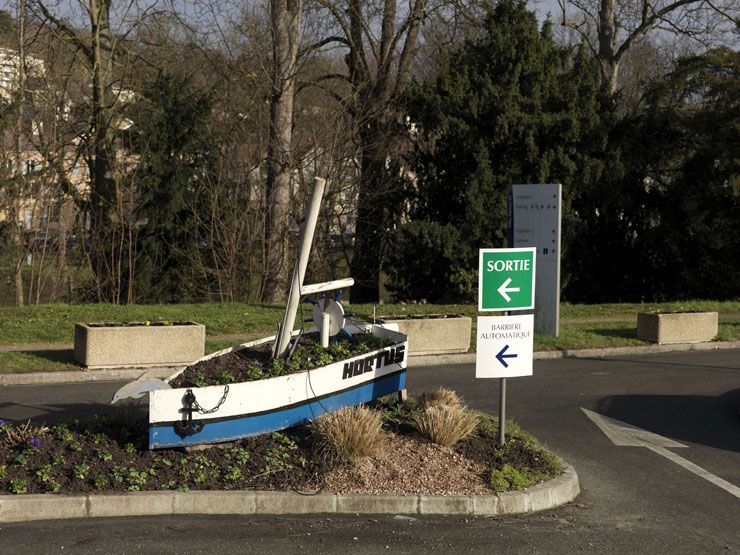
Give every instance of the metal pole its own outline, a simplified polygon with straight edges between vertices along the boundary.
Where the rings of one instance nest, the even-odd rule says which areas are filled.
[[[323,312],[322,315],[321,343],[322,348],[328,348],[329,344],[329,339],[330,335],[329,332],[331,316],[328,312]]]
[[[500,385],[499,408],[499,436],[498,440],[499,446],[505,446],[505,435],[506,403],[506,378],[500,378]],[[504,316],[511,316],[511,311],[504,311]]]
[[[318,217],[326,181],[322,178],[315,177],[313,191],[308,212],[306,216],[298,259],[295,265],[285,314],[275,355],[280,358],[286,351],[289,344],[295,322],[298,306],[300,302],[301,291],[311,249],[312,242]]]
[[[505,445],[505,430],[506,408],[506,378],[500,378],[500,388],[499,411],[499,436],[498,440],[499,446]]]

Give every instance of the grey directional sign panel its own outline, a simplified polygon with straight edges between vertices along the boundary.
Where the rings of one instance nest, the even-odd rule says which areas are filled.
[[[476,378],[504,378],[533,375],[533,314],[512,316],[479,316],[477,322],[476,343],[477,347],[476,358]]]
[[[560,270],[561,234],[561,208],[562,188],[560,184],[517,184],[509,186],[508,197],[508,221],[507,240],[509,248],[536,247],[537,273],[535,277],[535,331],[541,334],[557,336],[559,331]]]

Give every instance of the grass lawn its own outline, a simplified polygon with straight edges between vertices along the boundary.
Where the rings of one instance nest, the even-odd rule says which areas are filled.
[[[284,306],[237,303],[214,304],[138,305],[120,306],[105,304],[71,305],[55,304],[24,307],[0,307],[0,344],[72,343],[75,322],[107,322],[156,321],[196,321],[205,325],[207,333],[206,353],[242,342],[237,339],[221,339],[216,336],[246,334],[245,341],[253,337],[273,334],[283,314]],[[723,302],[711,301],[692,301],[669,303],[578,305],[563,303],[561,307],[561,332],[559,337],[535,336],[535,350],[561,350],[639,345],[646,344],[636,338],[636,314],[640,311],[712,310],[721,313],[718,340],[740,340],[740,300]],[[0,352],[0,372],[8,373],[42,371],[76,370],[80,367],[74,363],[70,349],[32,352]],[[375,307],[375,316],[439,314],[464,314],[474,319],[471,349],[475,347],[475,318],[478,313],[475,305],[386,304]],[[374,305],[346,305],[345,309],[363,319],[372,320]],[[303,313],[298,319],[310,317],[309,306],[303,305]]]

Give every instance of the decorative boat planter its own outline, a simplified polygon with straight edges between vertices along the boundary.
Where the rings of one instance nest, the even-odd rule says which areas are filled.
[[[713,340],[718,332],[718,312],[678,312],[676,313],[638,313],[637,324],[637,338],[643,340],[661,344],[674,343],[693,343]]]
[[[467,352],[470,346],[471,332],[471,318],[466,316],[452,315],[425,315],[420,317],[410,316],[393,316],[381,317],[382,323],[397,325],[400,332],[408,336],[410,350],[416,355],[455,353]]]
[[[408,343],[405,335],[383,326],[350,321],[346,327],[353,333],[371,333],[377,337],[392,339],[391,345],[329,365],[297,373],[253,381],[193,388],[161,389],[149,391],[149,447],[154,448],[182,446],[223,442],[279,430],[306,422],[343,407],[357,405],[405,389]],[[274,336],[217,352],[202,358],[201,361],[275,341]],[[186,369],[184,368],[166,380],[170,383]]]
[[[189,363],[203,356],[205,344],[205,326],[192,322],[165,323],[156,322],[152,323],[110,324],[75,324],[74,357],[80,364],[92,369],[98,368],[147,366],[176,366]]]

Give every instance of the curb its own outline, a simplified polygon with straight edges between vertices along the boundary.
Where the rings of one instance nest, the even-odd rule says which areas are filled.
[[[137,492],[114,494],[61,495],[52,494],[0,495],[0,523],[41,520],[107,517],[198,514],[230,514],[241,515],[330,513],[373,514],[431,514],[496,516],[522,514],[549,510],[574,500],[581,493],[578,478],[574,468],[561,461],[564,471],[561,476],[519,492],[509,492],[492,495],[461,495],[439,496],[435,495],[359,494],[327,494],[307,495],[289,492],[255,491]]]
[[[107,369],[51,372],[42,372],[19,374],[0,374],[0,386],[29,385],[115,381],[131,381],[145,377],[165,379],[182,366],[173,367],[141,368]],[[740,349],[740,341],[634,346],[576,350],[548,351],[535,351],[532,357],[537,360],[572,358],[601,358],[611,356],[650,354],[672,352]],[[412,355],[409,360],[409,368],[449,364],[465,364],[476,363],[476,353],[428,355]]]
[[[175,367],[137,368],[110,369],[49,372],[39,372],[20,374],[0,374],[0,386],[27,385],[36,385],[91,382],[122,381],[131,381],[146,377],[150,377],[163,379],[168,377],[182,366]]]

